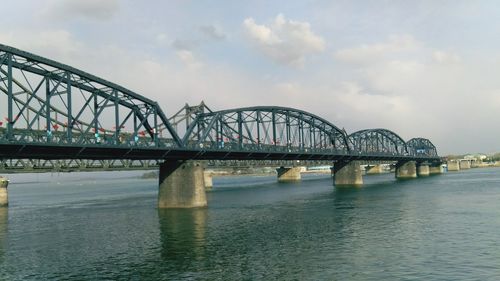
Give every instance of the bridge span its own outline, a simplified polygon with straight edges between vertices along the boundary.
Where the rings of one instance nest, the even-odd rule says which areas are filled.
[[[155,161],[160,165],[159,196],[158,204],[159,208],[206,206],[202,160],[219,161],[251,160],[260,161],[328,161],[333,165],[334,181],[337,186],[362,184],[359,161],[384,161],[396,164],[396,178],[417,178],[417,169],[427,170],[429,166],[438,167],[441,161],[436,148],[429,139],[415,138],[406,141],[394,132],[386,129],[368,129],[349,134],[329,121],[312,113],[293,108],[274,106],[260,106],[213,111],[202,103],[196,107],[187,106],[169,119],[157,102],[123,87],[67,65],[11,47],[0,44],[0,118],[0,163],[32,163],[38,160],[64,160],[79,163],[83,160],[106,161]],[[297,179],[295,168],[289,166],[281,168],[278,172],[280,180]]]

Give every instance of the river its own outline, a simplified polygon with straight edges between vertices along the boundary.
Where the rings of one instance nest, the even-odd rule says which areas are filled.
[[[365,184],[362,188],[334,188],[328,175],[306,175],[300,183],[278,184],[274,176],[214,177],[214,189],[208,193],[208,208],[187,210],[160,210],[156,209],[157,183],[155,179],[140,179],[141,172],[103,172],[44,174],[21,174],[9,175],[11,182],[9,188],[10,206],[0,210],[0,280],[500,280],[500,169],[483,168],[403,181],[395,180],[392,174],[364,176]]]

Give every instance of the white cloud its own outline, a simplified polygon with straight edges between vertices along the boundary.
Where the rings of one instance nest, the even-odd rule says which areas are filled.
[[[162,33],[158,33],[155,37],[155,39],[156,43],[160,45],[164,45],[167,41],[168,43],[168,38],[170,38],[166,35],[168,34]]]
[[[17,30],[5,33],[0,33],[0,42],[4,43],[13,47],[38,54],[65,63],[77,63],[83,54],[83,44],[74,38],[74,37],[69,31],[61,29],[55,30],[47,30],[38,32],[22,30]],[[15,36],[20,33],[24,36]]]
[[[250,38],[261,52],[275,61],[287,65],[301,66],[304,63],[306,55],[323,52],[325,49],[325,42],[323,38],[313,33],[309,23],[290,20],[286,19],[283,15],[279,14],[269,26],[257,24],[253,18],[248,18],[244,20],[243,25]]]
[[[187,40],[175,39],[172,43],[172,47],[177,50],[191,50],[200,43],[197,42],[192,40]]]
[[[178,57],[189,69],[196,70],[202,67],[204,65],[199,61],[197,60],[192,52],[187,50],[178,50],[176,53]]]
[[[300,94],[301,90],[300,87],[297,82],[281,82],[283,83],[279,83],[275,84],[275,89],[278,93],[289,96],[291,95],[293,95],[291,96]]]
[[[418,60],[409,60],[390,60],[366,65],[360,70],[357,78],[363,81],[363,84],[370,88],[374,92],[381,95],[412,95],[419,86],[425,84],[427,81],[418,81],[426,76],[427,66]],[[409,84],[417,87],[415,88],[409,88]]]
[[[366,44],[356,47],[338,50],[335,54],[335,58],[341,61],[360,63],[370,62],[386,58],[388,56],[392,56],[400,54],[404,52],[413,51],[418,49],[421,44],[409,35],[394,35],[389,37],[388,41],[380,43],[370,44]]]
[[[403,96],[387,96],[369,92],[360,85],[352,81],[340,83],[336,91],[335,98],[341,106],[344,117],[351,118],[354,116],[365,116],[362,120],[357,120],[356,125],[357,129],[362,129],[372,127],[377,127],[384,126],[390,129],[398,127],[397,123],[401,121],[396,119],[395,116],[401,116],[409,114],[413,114],[413,109],[411,104],[411,100]],[[349,128],[351,132],[355,128]]]
[[[110,19],[112,17],[118,12],[120,5],[118,0],[104,0],[106,1],[98,0],[53,0],[48,2],[45,9],[42,13],[47,17],[68,20],[78,18],[97,20],[101,21]]]
[[[216,40],[223,40],[227,37],[220,27],[213,25],[204,25],[199,28],[202,33],[211,39]]]
[[[435,62],[443,64],[450,63],[459,63],[461,62],[461,58],[457,54],[441,51],[435,51],[432,53],[432,57]]]
[[[441,154],[467,152],[466,147],[474,147],[479,151],[484,147],[495,147],[494,143],[488,138],[474,138],[473,143],[468,136],[482,135],[495,125],[495,113],[500,109],[497,96],[500,85],[497,78],[499,74],[497,71],[485,72],[484,69],[495,69],[496,61],[492,58],[471,62],[456,53],[437,50],[422,43],[409,44],[417,41],[413,39],[403,43],[397,40],[390,40],[380,43],[345,49],[341,52],[337,52],[335,58],[347,62],[341,65],[349,82],[342,88],[337,86],[333,92],[337,102],[342,104],[340,112],[351,113],[351,119],[340,123],[352,124],[349,128],[375,127],[380,125],[393,130],[406,139],[417,136],[430,138],[437,147]],[[354,116],[366,116],[363,120]]]

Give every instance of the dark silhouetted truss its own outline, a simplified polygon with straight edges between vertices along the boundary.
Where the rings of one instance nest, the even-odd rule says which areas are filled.
[[[10,147],[4,146],[4,149],[18,150],[20,155],[40,153],[47,157],[54,153],[59,158],[65,155],[72,158],[100,156],[111,158],[122,158],[129,154],[133,154],[139,149],[162,148],[178,148],[182,146],[180,139],[170,125],[167,118],[157,103],[120,86],[66,65],[7,46],[0,45],[0,115],[0,143],[12,145]],[[101,148],[111,148],[106,151]]]
[[[413,139],[407,144],[395,133],[384,129],[363,130],[349,135],[328,121],[311,113],[292,108],[264,106],[213,111],[203,103],[195,106],[186,105],[169,119],[156,102],[113,83],[69,66],[26,52],[0,44],[0,158],[2,165],[16,167],[25,165],[31,169],[51,167],[70,169],[77,167],[135,167],[135,162],[145,166],[156,165],[154,161],[199,159],[217,161],[223,160],[272,161],[345,161],[359,160],[370,161],[440,161],[435,148],[429,140],[419,138]],[[37,161],[33,160],[65,160],[61,161]],[[99,161],[73,161],[86,159]],[[130,160],[134,162],[114,160]]]
[[[438,157],[437,149],[431,141],[427,139],[423,138],[412,138],[406,143],[408,151],[411,156],[415,156],[417,157],[421,156],[434,157]]]
[[[226,110],[199,114],[188,129],[183,141],[186,147],[196,149],[224,150],[229,151],[235,150],[244,151],[269,152],[304,153],[316,153],[349,154],[349,148],[345,132],[341,130],[326,120],[307,112],[290,108],[266,106]]]
[[[180,147],[180,141],[169,124],[166,117],[157,103],[122,87],[74,68],[10,47],[0,45],[0,90],[3,94],[0,99],[4,125],[0,132],[0,139],[4,141],[67,145],[106,145],[132,147],[136,146],[169,147]]]
[[[358,131],[349,135],[349,141],[350,141],[354,151],[361,154],[386,155],[408,155],[405,142],[400,136],[393,132],[389,130],[385,129],[368,129],[364,130]]]

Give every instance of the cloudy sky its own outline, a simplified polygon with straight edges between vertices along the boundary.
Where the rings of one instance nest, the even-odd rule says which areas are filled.
[[[197,104],[202,100],[214,110],[257,105],[276,105],[298,108],[317,114],[349,132],[367,128],[385,128],[395,131],[405,139],[419,136],[431,139],[441,154],[500,151],[500,9],[497,1],[368,1],[291,0],[281,1],[204,1],[172,0],[168,1],[94,0],[21,0],[3,2],[0,20],[0,42],[68,64],[117,83],[159,102],[170,116],[186,103]]]

